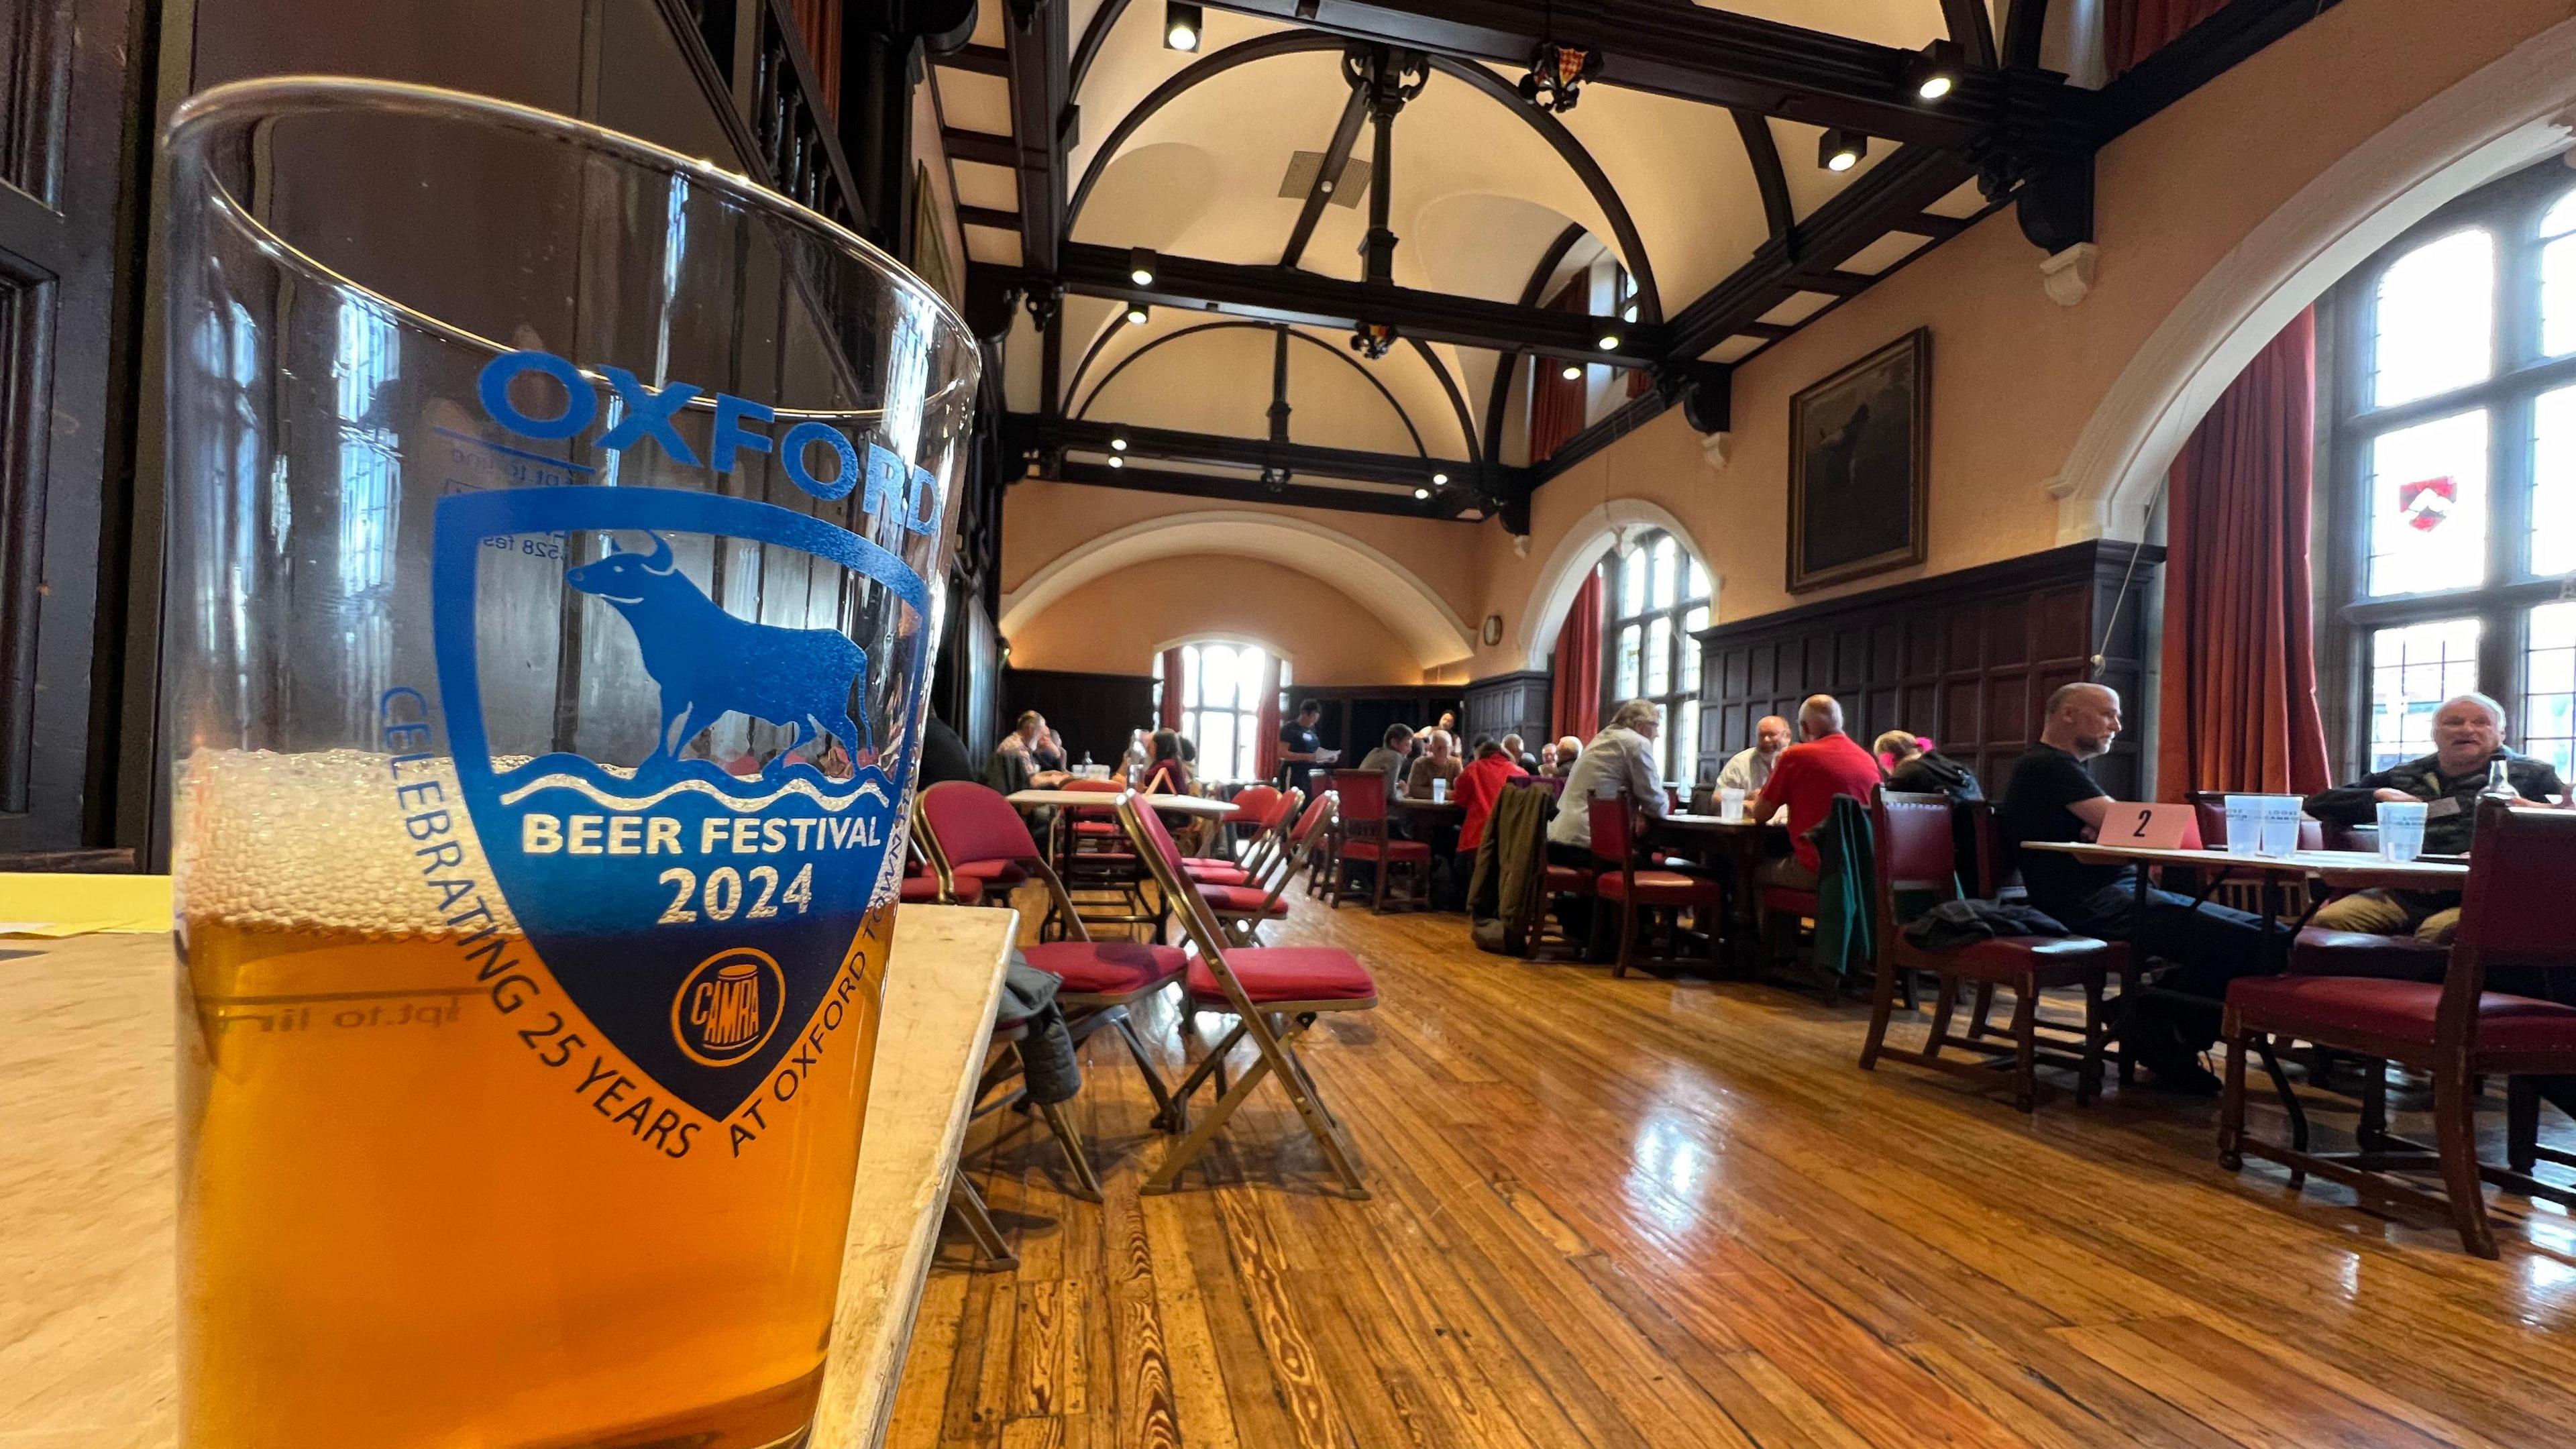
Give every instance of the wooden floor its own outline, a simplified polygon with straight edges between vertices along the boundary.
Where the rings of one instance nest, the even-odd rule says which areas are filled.
[[[893,1446],[1325,1446],[2116,1445],[2576,1445],[2576,1225],[2556,1209],[2491,1196],[2506,1249],[2500,1264],[2466,1257],[2448,1230],[2395,1225],[2330,1187],[2293,1195],[2277,1168],[2218,1169],[2210,1104],[2135,1092],[2080,1110],[2064,1095],[2029,1120],[1967,1084],[1892,1065],[1856,1069],[1866,1012],[1746,983],[1608,977],[1603,967],[1527,964],[1470,950],[1462,918],[1300,907],[1272,943],[1330,943],[1357,952],[1377,974],[1382,1006],[1319,1031],[1308,1061],[1360,1145],[1374,1200],[1341,1199],[1275,1085],[1252,1099],[1215,1155],[1173,1195],[1141,1200],[1135,1188],[1161,1149],[1135,1067],[1106,1037],[1092,1043],[1077,1112],[1109,1190],[1102,1206],[1057,1191],[1049,1143],[1013,1113],[978,1126],[968,1162],[1023,1260],[1015,1274],[935,1273],[897,1402]],[[1176,1067],[1181,1043],[1168,1009],[1144,1025]],[[2353,1114],[2325,1111],[2320,1131],[2339,1142]]]

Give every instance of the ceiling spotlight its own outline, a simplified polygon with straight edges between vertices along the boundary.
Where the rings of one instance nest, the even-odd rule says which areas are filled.
[[[1434,472],[1431,481],[1434,486],[1446,486],[1450,480],[1449,475],[1444,472]]]
[[[1147,322],[1150,312],[1149,305],[1142,303],[1135,303],[1130,305],[1126,313],[1126,321],[1131,325],[1142,325]]]
[[[1534,51],[1529,69],[1517,84],[1522,99],[1540,110],[1559,113],[1573,109],[1578,104],[1581,85],[1598,75],[1603,61],[1598,51],[1560,45],[1552,40],[1543,40]]]
[[[1598,349],[1605,352],[1614,352],[1620,347],[1621,337],[1616,332],[1603,332],[1597,340]]]
[[[1200,4],[1167,0],[1164,41],[1167,48],[1184,52],[1194,52],[1199,49],[1203,27],[1203,12]]]
[[[1148,248],[1139,247],[1131,249],[1129,258],[1131,282],[1140,287],[1153,285],[1156,275],[1154,252]]]
[[[1417,487],[1412,494],[1417,501],[1428,500],[1431,495],[1429,489]]]
[[[1583,375],[1583,369],[1581,365],[1569,362],[1562,367],[1560,375],[1565,381],[1579,381]]]
[[[1113,469],[1123,468],[1125,460],[1120,456],[1112,455],[1107,461],[1107,465]]]
[[[1129,445],[1127,439],[1115,436],[1110,439],[1109,447],[1116,452],[1125,452]]]
[[[1922,101],[1939,101],[1954,92],[1964,61],[1964,51],[1956,42],[1945,38],[1933,41],[1909,60],[1906,70],[1906,83]]]
[[[1852,171],[1867,154],[1868,137],[1863,133],[1839,128],[1829,128],[1822,133],[1819,150],[1819,164],[1828,171],[1840,173]]]

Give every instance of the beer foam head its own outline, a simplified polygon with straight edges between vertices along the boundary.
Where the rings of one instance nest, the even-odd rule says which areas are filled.
[[[424,887],[425,873],[490,882],[494,878],[467,815],[450,759],[405,759],[398,775],[389,755],[349,749],[294,754],[200,749],[176,766],[173,871],[179,914],[186,920],[219,919],[238,926],[316,931],[384,939],[433,938],[456,934],[438,909],[439,894]],[[436,856],[405,827],[408,816],[447,811],[446,830],[434,839],[462,847],[461,861]],[[499,891],[481,894],[506,932],[518,929]],[[397,787],[437,785],[397,797]]]

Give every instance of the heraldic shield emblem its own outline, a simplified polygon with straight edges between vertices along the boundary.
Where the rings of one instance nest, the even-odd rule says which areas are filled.
[[[455,494],[437,504],[432,629],[446,725],[465,806],[504,898],[541,963],[612,1044],[674,1095],[717,1121],[737,1111],[819,1011],[874,899],[895,887],[907,779],[883,721],[903,718],[919,692],[930,609],[924,582],[894,554],[848,531],[782,506],[714,494],[645,488],[541,487]],[[516,752],[488,737],[484,690],[511,662],[479,655],[493,615],[527,594],[531,578],[556,580],[595,649],[641,660],[627,676],[658,699],[626,701],[628,715],[661,723],[648,749]],[[738,616],[713,598],[678,560],[749,548],[795,560],[803,588],[834,589],[877,653],[840,628],[794,628]],[[775,753],[723,763],[690,749],[710,728],[738,715],[762,726]],[[577,567],[524,570],[517,540],[607,536],[601,555]]]

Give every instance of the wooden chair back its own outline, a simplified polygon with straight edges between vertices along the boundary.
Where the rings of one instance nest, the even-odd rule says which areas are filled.
[[[2569,930],[2563,893],[2576,877],[2576,812],[2512,807],[2497,801],[2478,803],[2469,871],[2440,1006],[2437,1038],[2448,1047],[2472,1048],[2479,1001],[2490,968],[2498,967],[2547,970],[2576,968],[2576,933]]]
[[[1873,788],[1869,805],[1874,863],[1873,902],[1877,948],[1883,956],[1892,949],[1900,923],[1897,919],[1896,898],[1899,892],[1937,892],[1955,900],[1960,890],[1952,800],[1945,794],[1889,792],[1883,784]]]

